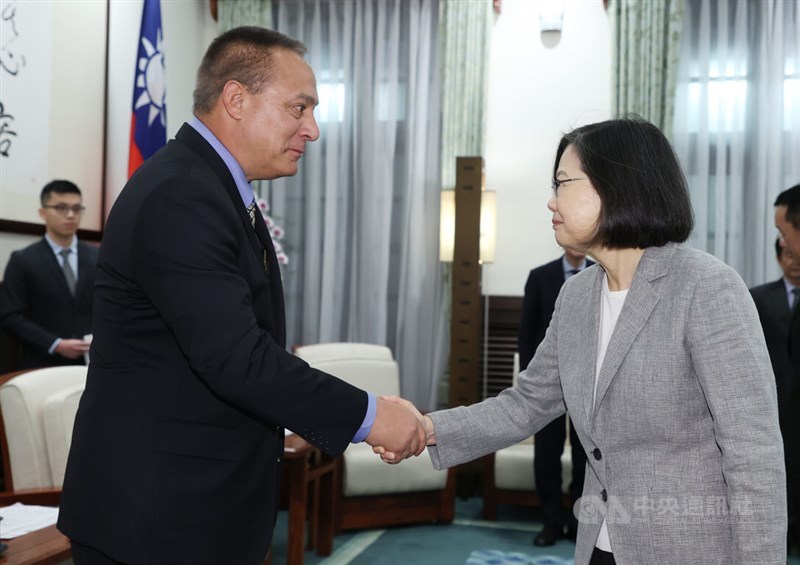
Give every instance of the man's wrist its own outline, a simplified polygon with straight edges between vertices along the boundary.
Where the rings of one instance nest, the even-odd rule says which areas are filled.
[[[377,400],[374,394],[367,392],[368,398],[368,404],[366,413],[362,425],[356,433],[352,440],[352,443],[358,443],[362,442],[366,439],[370,432],[374,423],[377,411]]]

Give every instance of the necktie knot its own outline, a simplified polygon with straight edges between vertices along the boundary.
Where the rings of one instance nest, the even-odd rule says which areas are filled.
[[[578,269],[572,269],[568,271],[568,277],[570,277],[580,272],[580,270]]]
[[[255,198],[253,198],[253,199],[247,208],[248,214],[249,214],[252,226],[255,227],[256,217],[256,205]]]

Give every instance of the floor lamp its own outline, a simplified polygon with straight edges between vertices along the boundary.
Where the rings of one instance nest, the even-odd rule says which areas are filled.
[[[441,197],[440,260],[452,262],[450,375],[449,384],[449,406],[470,405],[480,400],[481,369],[480,365],[482,320],[481,303],[481,263],[494,261],[495,242],[496,192],[484,191],[483,161],[482,157],[456,157],[456,190],[443,191]]]

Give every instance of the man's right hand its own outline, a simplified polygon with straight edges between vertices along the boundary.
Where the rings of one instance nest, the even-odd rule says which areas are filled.
[[[426,448],[426,437],[425,430],[420,421],[414,413],[406,407],[382,398],[378,398],[376,416],[371,430],[365,441],[372,446],[382,446],[386,451],[394,454],[394,462],[398,462],[411,456],[418,456]]]
[[[62,339],[55,348],[55,353],[69,359],[77,359],[83,356],[87,352],[89,351],[90,343],[80,339]]]

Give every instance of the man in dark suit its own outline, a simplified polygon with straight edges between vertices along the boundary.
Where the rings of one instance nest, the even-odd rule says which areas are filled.
[[[800,412],[798,408],[800,404],[800,308],[793,308],[789,330],[789,358],[793,365],[793,370],[783,388],[783,401],[779,395],[779,410],[783,407],[781,412],[786,462],[788,514],[788,532],[787,543],[790,555],[800,555]],[[775,202],[775,223],[781,235],[780,241],[784,254],[788,253],[795,263],[800,263],[800,183],[780,193]]]
[[[97,247],[79,241],[76,235],[84,209],[80,189],[68,180],[56,180],[47,184],[41,192],[39,214],[45,224],[45,235],[42,240],[12,254],[6,268],[0,292],[0,326],[19,341],[21,349],[17,366],[19,369],[83,363],[90,344],[83,337],[91,333],[92,304],[98,254]]]
[[[286,351],[284,303],[278,261],[262,216],[248,209],[255,199],[249,181],[295,175],[306,145],[320,136],[313,114],[317,101],[315,75],[303,58],[304,45],[283,35],[257,27],[231,29],[213,41],[200,64],[194,96],[194,119],[182,126],[174,139],[141,166],[130,179],[110,213],[100,251],[92,349],[87,386],[80,403],[65,478],[58,526],[72,541],[75,565],[98,563],[260,564],[268,554],[276,513],[285,426],[326,452],[338,456],[352,440],[397,447],[401,457],[421,453],[425,444],[424,431],[411,412],[310,367]]]
[[[794,407],[788,405],[787,391],[794,377],[795,370],[789,357],[788,341],[792,310],[800,303],[800,262],[794,256],[791,250],[783,248],[778,238],[775,243],[776,257],[783,272],[782,279],[752,288],[751,292],[759,314],[776,379],[781,427],[785,434],[786,428],[786,418]]]
[[[566,439],[567,415],[554,420],[534,436],[534,473],[536,488],[542,508],[543,528],[534,538],[534,546],[551,546],[564,535],[573,540],[577,534],[577,522],[572,512],[562,509],[562,472],[561,459]],[[518,338],[518,346],[521,368],[527,367],[544,337],[555,307],[555,303],[561,287],[567,278],[592,264],[584,255],[565,248],[565,254],[560,258],[530,271],[525,288]],[[569,489],[573,501],[580,497],[583,488],[586,460],[586,455],[575,432],[570,427],[570,437],[572,461],[572,479]]]

